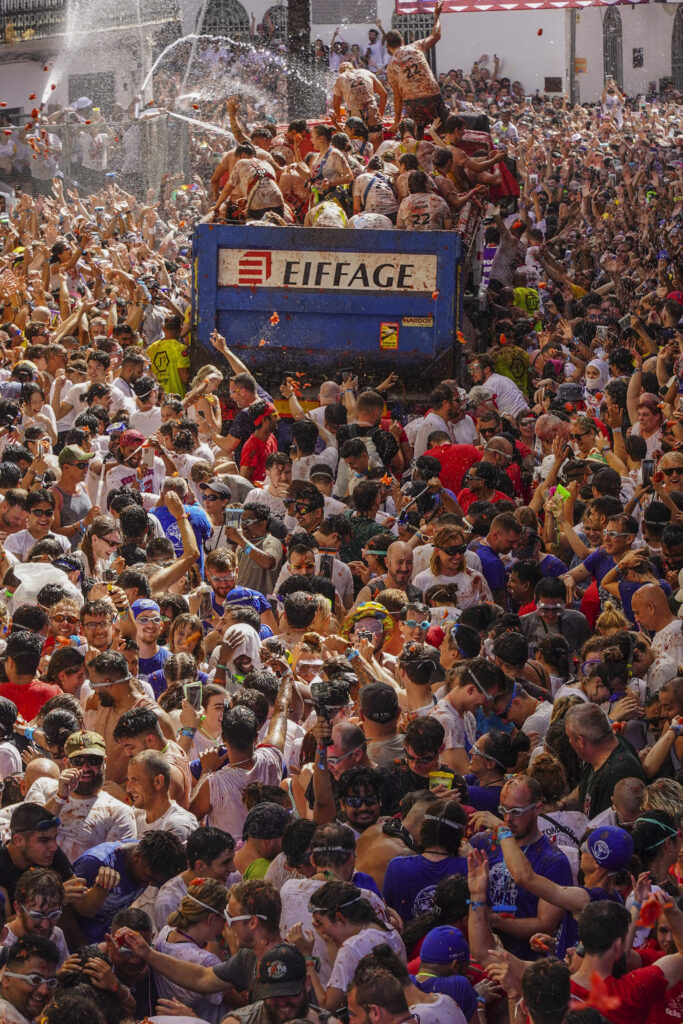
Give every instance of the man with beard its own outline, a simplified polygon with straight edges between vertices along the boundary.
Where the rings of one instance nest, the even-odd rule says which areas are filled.
[[[486,849],[489,865],[488,894],[491,904],[514,908],[514,913],[491,913],[491,927],[500,934],[504,947],[516,955],[530,960],[538,957],[530,951],[529,940],[534,933],[552,934],[562,921],[563,910],[554,904],[537,896],[514,881],[507,868],[499,845],[489,836]],[[574,883],[568,858],[538,828],[538,817],[543,804],[539,783],[534,779],[523,774],[514,777],[502,788],[499,809],[505,827],[524,852],[535,873],[561,886],[571,887]],[[501,819],[486,810],[473,815],[472,822],[477,830],[502,828]]]
[[[120,433],[119,444],[122,462],[106,473],[106,495],[112,490],[121,486],[129,486],[148,496],[148,508],[158,500],[167,471],[162,459],[155,455],[151,468],[141,463],[143,446],[147,440],[141,432],[129,429]]]
[[[258,982],[253,993],[257,1001],[232,1012],[223,1020],[223,1024],[284,1024],[289,1021],[302,1019],[320,1024],[338,1024],[337,1018],[331,1016],[325,1011],[309,1002],[306,986],[307,961],[295,946],[283,943],[276,946],[262,958],[258,973]]]
[[[59,958],[58,950],[53,942],[41,936],[29,936],[21,939],[10,948],[0,983],[0,1019],[11,1024],[25,1024],[38,1018],[50,999],[57,984],[55,973]]]
[[[387,572],[373,579],[360,591],[356,600],[355,608],[368,601],[374,601],[383,589],[396,589],[406,594],[409,601],[421,599],[421,594],[410,582],[413,572],[413,552],[408,543],[397,540],[388,546],[386,557]]]
[[[42,804],[60,819],[60,846],[70,861],[74,861],[91,847],[103,842],[135,838],[137,834],[133,812],[123,803],[103,790],[106,755],[104,739],[98,733],[79,731],[68,737],[64,746],[68,766],[61,772],[58,780],[43,778],[37,780],[27,795],[28,801]]]
[[[358,984],[354,983],[348,993],[348,1011],[350,1024],[415,1024],[417,1018],[412,1015],[401,983],[394,975],[384,970],[377,970],[368,975],[366,980]]]
[[[121,785],[125,782],[128,757],[114,737],[114,729],[122,714],[134,708],[146,707],[151,709],[157,716],[161,730],[171,741],[175,736],[175,731],[166,713],[152,701],[134,688],[126,660],[120,652],[108,651],[97,656],[89,665],[89,682],[95,693],[88,701],[85,712],[85,723],[89,731],[94,731],[104,738],[107,757],[105,768],[105,778]]]

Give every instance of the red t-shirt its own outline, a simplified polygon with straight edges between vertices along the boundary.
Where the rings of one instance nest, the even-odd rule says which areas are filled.
[[[603,980],[608,994],[619,998],[621,1004],[614,1010],[601,1008],[600,1013],[613,1024],[642,1024],[646,1014],[650,1008],[663,1004],[666,998],[667,980],[663,972],[654,965],[637,969],[629,972],[619,979],[609,976]],[[589,991],[571,980],[571,992],[573,997],[583,1002],[589,997]]]
[[[653,1006],[647,1019],[647,1024],[679,1024],[683,1019],[683,982],[678,983],[666,991],[664,1003]],[[657,947],[644,946],[636,950],[644,965],[651,965],[666,954]]]
[[[463,478],[470,467],[481,460],[481,452],[475,446],[467,444],[445,444],[428,449],[426,454],[437,459],[441,465],[441,470],[439,474],[439,478],[443,486],[457,494],[462,487]]]
[[[0,695],[14,702],[19,712],[24,718],[28,722],[35,718],[44,704],[51,698],[62,694],[63,692],[59,686],[37,680],[33,680],[30,684],[26,685],[13,684],[9,682],[0,684]]]
[[[533,613],[538,609],[534,599],[532,601],[520,607],[516,615],[521,616]]]
[[[462,511],[466,514],[469,508],[474,502],[482,499],[469,488],[465,488],[457,495],[457,499]],[[494,491],[490,501],[493,503],[510,500],[509,496],[499,491]]]
[[[266,469],[266,459],[269,454],[277,452],[277,442],[274,436],[270,435],[266,441],[253,435],[248,438],[243,447],[241,456],[240,467],[253,467],[252,482],[259,483],[265,479]]]

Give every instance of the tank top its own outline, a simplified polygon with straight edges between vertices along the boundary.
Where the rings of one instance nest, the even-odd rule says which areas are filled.
[[[51,488],[60,509],[60,521],[62,527],[70,526],[84,518],[91,509],[92,504],[85,488],[81,491],[82,484],[74,495],[70,495],[63,491],[58,485],[54,484]],[[81,539],[81,535],[77,533],[69,539],[72,551],[76,549]]]

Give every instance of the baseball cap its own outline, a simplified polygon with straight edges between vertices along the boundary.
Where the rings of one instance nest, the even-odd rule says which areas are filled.
[[[145,611],[153,611],[160,615],[160,607],[154,600],[147,598],[139,598],[131,606],[132,615],[136,618]]]
[[[104,739],[101,735],[95,732],[82,730],[71,734],[67,739],[64,745],[65,756],[69,758],[76,755],[89,754],[104,757],[106,753],[106,747]]]
[[[96,453],[92,452],[88,453],[78,446],[74,445],[70,445],[64,447],[60,453],[58,459],[59,465],[62,466],[66,464],[71,465],[84,461],[89,461],[95,458]]]
[[[261,960],[259,968],[259,978],[253,997],[257,999],[265,999],[277,997],[297,995],[301,993],[304,987],[306,975],[306,962],[300,951],[292,945],[283,943],[272,948]]]
[[[384,723],[396,718],[399,712],[399,707],[397,694],[394,688],[385,683],[379,682],[373,682],[363,687],[360,692],[360,704],[364,716],[371,721],[377,723]]]
[[[202,485],[202,490],[209,490],[218,497],[229,499],[231,498],[231,491],[227,485],[219,481],[209,481]]]
[[[334,474],[331,468],[325,463],[313,464],[309,474],[309,478],[312,482],[315,478],[324,479],[330,481],[334,481]]]
[[[585,844],[596,863],[612,872],[624,869],[633,855],[634,848],[632,836],[624,829],[614,826],[606,826],[594,830],[590,835]]]
[[[224,605],[243,607],[251,607],[259,610],[260,606],[260,602],[253,592],[247,588],[241,587],[235,587],[227,594],[224,600]]]
[[[266,801],[255,805],[248,813],[244,822],[242,840],[252,837],[259,839],[273,839],[281,837],[285,827],[291,820],[291,812],[278,804]]]
[[[460,929],[452,926],[439,926],[429,931],[425,937],[420,952],[421,961],[425,963],[448,964],[454,960],[463,961],[469,960],[470,954],[469,946]]]
[[[120,436],[119,443],[121,447],[131,447],[144,444],[146,440],[145,436],[139,431],[129,429],[122,432]]]

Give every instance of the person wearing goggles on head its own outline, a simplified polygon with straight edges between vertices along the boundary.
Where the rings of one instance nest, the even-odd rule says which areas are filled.
[[[582,613],[567,607],[567,589],[561,577],[546,577],[539,581],[534,590],[536,610],[520,618],[522,632],[533,649],[543,637],[553,633],[563,636],[569,644],[570,654],[577,655],[592,633],[587,619]]]
[[[58,845],[58,833],[60,819],[36,803],[28,802],[16,805],[9,822],[10,839],[0,847],[0,885],[7,894],[11,906],[16,898],[16,887],[22,874],[32,868],[48,868],[56,872],[62,883],[66,883],[70,895],[79,895],[83,890],[82,882],[74,880],[74,872],[68,859]]]
[[[94,692],[86,704],[85,719],[86,728],[104,738],[106,754],[105,778],[120,785],[125,785],[128,757],[122,747],[115,741],[114,731],[121,715],[134,708],[148,708],[156,714],[161,730],[169,740],[175,739],[176,731],[166,713],[153,701],[136,689],[123,654],[111,650],[98,655],[88,665],[89,684]]]

